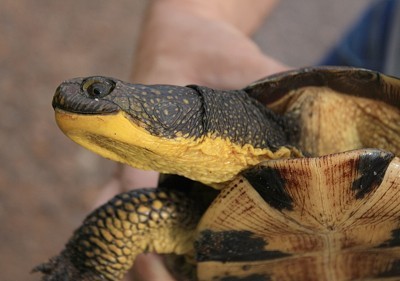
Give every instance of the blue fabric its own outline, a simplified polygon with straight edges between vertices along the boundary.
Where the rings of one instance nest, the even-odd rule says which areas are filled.
[[[395,23],[394,16],[400,14],[394,12],[396,8],[400,8],[398,0],[383,0],[376,1],[370,6],[359,20],[349,31],[341,41],[336,45],[320,63],[322,65],[340,65],[361,67],[384,72],[384,68],[385,64],[390,36],[391,25]]]

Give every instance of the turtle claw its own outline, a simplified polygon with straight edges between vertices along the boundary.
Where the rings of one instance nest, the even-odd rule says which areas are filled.
[[[47,262],[39,265],[33,268],[31,272],[35,273],[39,272],[44,274],[41,280],[44,281],[84,281],[107,280],[100,277],[95,277],[87,273],[83,274],[77,270],[75,266],[70,262],[68,258],[65,257],[64,253],[59,254],[61,255],[52,258]]]

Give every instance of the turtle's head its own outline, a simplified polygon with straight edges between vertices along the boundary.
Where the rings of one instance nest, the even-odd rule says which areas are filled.
[[[57,88],[52,104],[55,111],[57,123],[64,133],[76,142],[93,151],[111,159],[127,163],[139,168],[156,168],[148,160],[141,157],[167,153],[170,147],[163,147],[163,142],[168,143],[173,140],[177,145],[179,140],[197,139],[203,135],[201,112],[202,105],[200,97],[195,90],[184,87],[165,85],[158,85],[148,86],[137,84],[133,85],[119,80],[96,76],[98,77],[80,78],[72,79],[64,82]]]
[[[150,169],[165,173],[179,174],[206,183],[222,182],[230,179],[240,171],[250,165],[258,163],[261,159],[270,158],[273,153],[267,143],[270,141],[280,147],[281,134],[274,121],[268,122],[264,120],[264,109],[253,105],[254,101],[250,101],[244,92],[233,95],[229,92],[217,92],[207,88],[164,85],[150,85],[130,84],[114,79],[96,76],[96,77],[71,79],[61,84],[56,91],[53,101],[57,123],[63,132],[77,143],[107,158],[128,164],[141,169]],[[288,153],[287,149],[283,152],[278,152],[276,158]],[[259,143],[252,144],[253,139]]]
[[[98,76],[94,77],[70,79],[59,86],[53,99],[53,106],[56,111],[58,121],[64,122],[63,118],[65,114],[89,120],[93,119],[98,120],[100,126],[109,119],[115,125],[120,123],[120,119],[129,121],[130,131],[134,125],[142,134],[146,133],[159,138],[175,138],[184,135],[193,137],[202,135],[201,118],[201,98],[195,90],[185,87],[165,85],[156,85],[148,86],[137,84],[131,84],[115,79]],[[116,127],[113,129],[108,127],[106,134],[110,134],[121,140],[121,128]],[[100,128],[96,127],[91,129],[87,127],[84,132],[99,132]]]

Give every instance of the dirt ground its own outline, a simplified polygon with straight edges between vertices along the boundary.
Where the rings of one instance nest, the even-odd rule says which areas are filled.
[[[130,69],[136,39],[147,1],[143,0],[122,0],[118,1],[92,0],[79,1],[23,0],[0,0],[0,225],[0,279],[4,281],[25,280],[39,280],[39,275],[29,274],[32,267],[58,253],[88,211],[101,186],[113,172],[114,164],[79,147],[66,138],[58,129],[54,121],[51,100],[55,89],[62,80],[73,77],[98,74],[127,79]],[[264,51],[295,67],[314,64],[341,35],[346,28],[370,1],[360,0],[355,1],[337,0],[321,1],[317,0],[297,1],[282,0],[276,11],[265,23],[261,30],[255,34],[255,39]]]

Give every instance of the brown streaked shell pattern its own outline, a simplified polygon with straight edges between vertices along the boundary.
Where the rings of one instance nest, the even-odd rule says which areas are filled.
[[[220,193],[201,220],[195,245],[197,252],[199,280],[294,280],[298,281],[327,280],[384,280],[400,280],[400,159],[389,153],[379,150],[365,149],[313,158],[268,161],[246,171]]]

